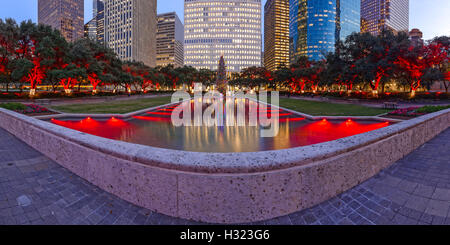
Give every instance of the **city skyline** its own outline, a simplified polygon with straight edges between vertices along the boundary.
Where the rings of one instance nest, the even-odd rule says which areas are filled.
[[[450,12],[450,1],[446,0],[432,0],[428,1],[418,0],[410,0],[410,29],[417,28],[423,32],[424,40],[428,40],[436,36],[446,35],[450,36],[450,15],[447,14]],[[21,21],[30,19],[35,22],[37,22],[37,0],[17,0],[15,1],[8,1],[2,2],[2,8],[0,8],[0,19],[13,18],[20,22]],[[166,1],[158,0],[158,14],[175,11],[184,24],[183,7],[184,9],[184,0],[176,0]],[[92,0],[85,0],[85,24],[92,18]],[[262,0],[262,6],[264,6],[267,0]],[[21,8],[17,8],[17,6],[21,6]]]

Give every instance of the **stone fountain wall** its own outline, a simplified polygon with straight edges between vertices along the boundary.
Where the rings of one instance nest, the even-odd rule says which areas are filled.
[[[238,223],[264,220],[289,214],[313,206],[333,197],[363,182],[433,138],[450,126],[450,109],[427,115],[367,133],[320,144],[283,150],[252,153],[195,153],[163,149],[111,140],[90,135],[62,127],[0,108],[0,126],[45,155],[79,176],[107,191],[135,204],[167,215],[206,222],[219,223]]]

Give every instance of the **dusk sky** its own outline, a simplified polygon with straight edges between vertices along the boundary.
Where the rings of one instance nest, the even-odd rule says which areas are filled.
[[[430,39],[436,36],[446,35],[450,36],[450,0],[410,0],[410,28],[419,28],[424,34],[425,40]],[[19,21],[30,19],[37,21],[37,0],[0,0],[0,18],[4,18],[11,17]],[[158,13],[176,11],[181,19],[183,19],[184,0],[158,0]],[[85,22],[89,21],[92,16],[92,0],[85,0]],[[264,4],[267,0],[262,0]]]

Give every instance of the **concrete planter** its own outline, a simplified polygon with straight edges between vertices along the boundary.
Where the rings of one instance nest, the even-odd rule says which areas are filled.
[[[152,147],[111,140],[90,135],[25,116],[0,108],[0,126],[74,173],[105,190],[137,205],[171,216],[213,223],[238,223],[264,220],[289,214],[318,204],[343,192],[368,179],[428,141],[450,126],[450,109],[431,114],[367,133],[320,144],[283,150],[249,153],[200,153],[171,150]]]

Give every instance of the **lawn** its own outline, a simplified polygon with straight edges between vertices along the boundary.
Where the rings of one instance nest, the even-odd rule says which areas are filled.
[[[123,114],[127,113],[157,106],[167,104],[171,102],[171,97],[167,96],[168,97],[158,97],[141,99],[121,101],[111,101],[99,103],[85,104],[76,104],[57,106],[52,106],[51,108],[61,112],[70,113],[96,114]]]
[[[324,102],[309,101],[297,99],[292,99],[280,98],[280,106],[289,109],[315,116],[374,116],[389,112],[390,110],[383,109],[379,108],[375,108],[351,104],[336,104]]]

